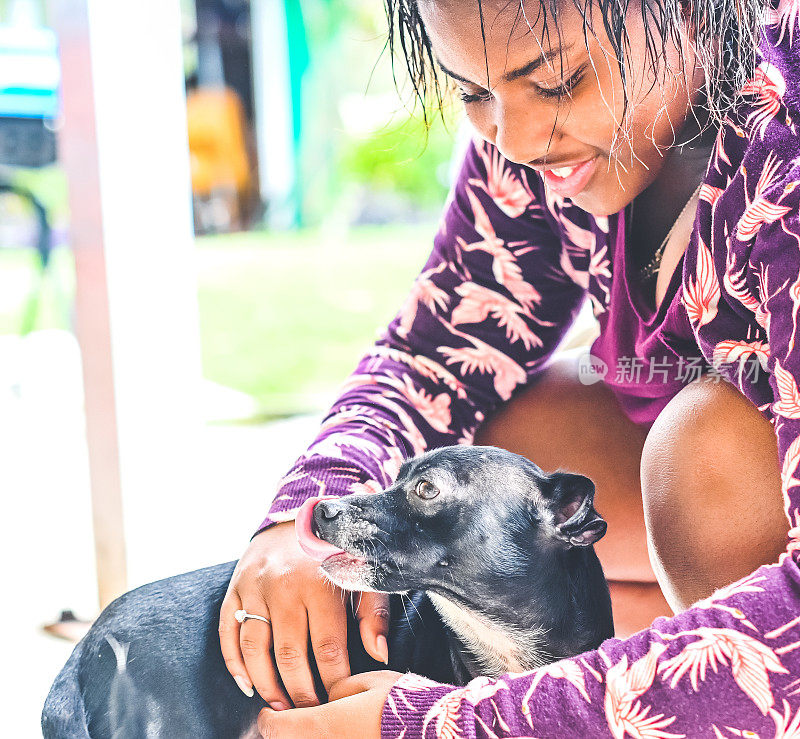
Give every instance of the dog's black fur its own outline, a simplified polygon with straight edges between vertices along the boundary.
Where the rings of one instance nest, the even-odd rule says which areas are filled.
[[[318,503],[313,512],[318,536],[348,552],[326,560],[322,568],[333,581],[349,589],[390,591],[389,669],[416,672],[442,682],[463,684],[478,674],[496,676],[505,672],[530,669],[595,647],[614,633],[609,592],[592,544],[604,534],[606,525],[591,505],[595,489],[587,477],[559,472],[548,475],[524,458],[492,447],[450,447],[430,452],[404,464],[393,487],[378,495],[361,494]],[[255,737],[256,717],[264,701],[244,696],[227,672],[218,646],[218,614],[235,562],[151,583],[123,596],[107,607],[75,650],[52,686],[41,718],[45,739],[179,737]],[[353,673],[385,668],[365,653],[351,614],[348,623],[348,650]]]

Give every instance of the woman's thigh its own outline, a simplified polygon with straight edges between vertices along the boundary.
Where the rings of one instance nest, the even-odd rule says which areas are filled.
[[[736,388],[725,382],[713,383],[704,379],[687,386],[670,401],[651,428],[644,445],[641,468],[645,514],[653,566],[665,596],[675,612],[683,609],[721,587],[742,578],[763,564],[774,562],[785,546],[788,523],[784,515],[776,439],[771,425]]]
[[[624,414],[609,388],[603,384],[585,385],[578,380],[577,353],[559,355],[533,385],[505,406],[482,427],[476,437],[476,443],[499,446],[527,457],[547,472],[561,469],[586,475],[596,484],[595,506],[608,523],[608,534],[595,546],[609,580],[655,583],[655,578],[648,556],[640,483],[640,462],[647,429],[633,423]]]

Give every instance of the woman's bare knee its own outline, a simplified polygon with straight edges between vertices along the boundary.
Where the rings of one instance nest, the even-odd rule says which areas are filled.
[[[644,444],[641,465],[641,479],[651,561],[666,598],[674,610],[681,610],[717,589],[750,573],[762,564],[772,562],[783,549],[788,523],[783,515],[776,439],[770,423],[732,385],[701,380],[686,387],[670,402],[653,425]]]

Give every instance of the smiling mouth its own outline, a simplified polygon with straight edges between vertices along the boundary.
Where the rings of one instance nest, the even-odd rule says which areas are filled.
[[[588,160],[571,165],[544,170],[542,174],[546,186],[554,192],[565,197],[574,197],[585,188],[595,171],[597,162],[597,156]]]
[[[580,165],[573,165],[571,166],[555,168],[551,169],[550,172],[560,178],[564,179],[570,176],[575,170]]]

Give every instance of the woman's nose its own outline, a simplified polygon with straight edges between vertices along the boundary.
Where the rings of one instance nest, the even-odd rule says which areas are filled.
[[[511,105],[499,103],[495,106],[495,144],[505,158],[516,163],[525,164],[545,156],[550,148],[559,141],[560,133],[553,117],[535,106],[529,105]]]

